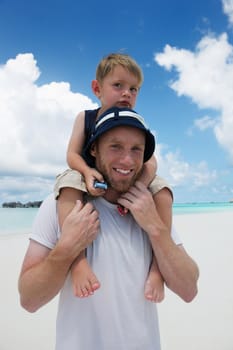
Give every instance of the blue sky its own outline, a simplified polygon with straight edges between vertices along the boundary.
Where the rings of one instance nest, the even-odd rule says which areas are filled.
[[[95,78],[96,65],[103,56],[111,52],[122,51],[133,56],[143,69],[144,81],[135,109],[144,117],[156,136],[157,144],[156,153],[159,165],[158,173],[167,179],[174,189],[175,202],[227,201],[233,197],[233,9],[233,0],[175,0],[148,0],[138,3],[131,1],[103,2],[64,0],[30,1],[0,0],[0,202],[19,200],[23,202],[42,199],[52,191],[55,176],[66,168],[65,153],[74,118],[81,109],[96,108],[98,103],[91,91],[91,80]]]

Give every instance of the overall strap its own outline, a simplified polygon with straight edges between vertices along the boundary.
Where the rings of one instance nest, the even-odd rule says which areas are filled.
[[[95,127],[95,123],[99,109],[100,108],[93,110],[86,110],[85,113],[85,145],[89,140],[93,132]]]

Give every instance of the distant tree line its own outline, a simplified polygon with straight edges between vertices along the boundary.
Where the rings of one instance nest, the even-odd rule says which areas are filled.
[[[39,208],[42,202],[43,201],[38,201],[28,202],[24,204],[18,201],[16,202],[6,202],[2,204],[2,208]]]

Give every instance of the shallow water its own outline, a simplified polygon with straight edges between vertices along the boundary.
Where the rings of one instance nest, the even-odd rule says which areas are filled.
[[[39,208],[0,208],[0,234],[9,234],[26,233],[30,233],[34,219]],[[217,212],[233,210],[233,203],[192,203],[178,204],[174,204],[173,209],[174,215],[179,215],[200,213]]]

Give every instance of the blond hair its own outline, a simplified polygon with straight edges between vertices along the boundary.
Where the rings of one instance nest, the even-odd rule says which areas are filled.
[[[140,86],[141,86],[143,82],[143,74],[141,68],[133,58],[126,54],[118,53],[111,53],[103,58],[98,65],[96,71],[96,80],[98,80],[101,84],[103,80],[109,73],[111,73],[116,66],[120,65],[134,75],[138,80],[139,87]]]

